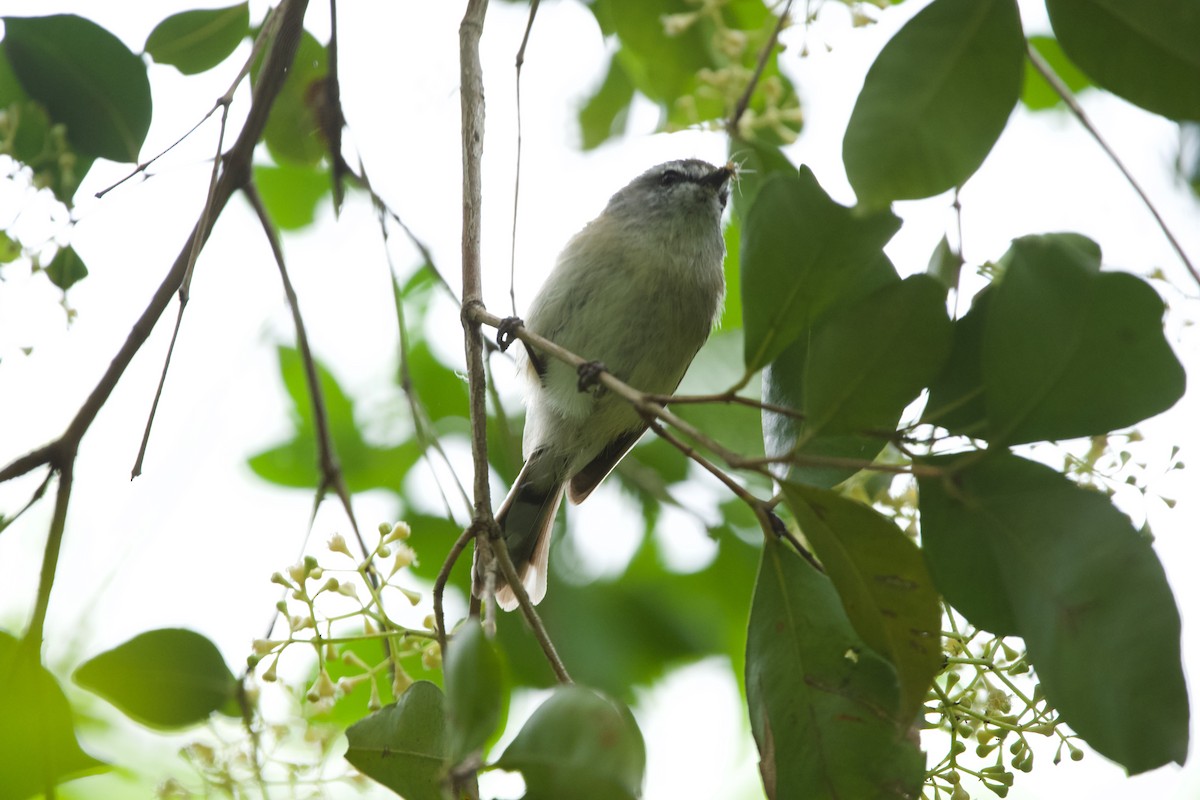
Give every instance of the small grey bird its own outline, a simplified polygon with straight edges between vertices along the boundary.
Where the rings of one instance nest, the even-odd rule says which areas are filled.
[[[672,394],[712,329],[724,298],[724,242],[720,223],[736,168],[687,158],[652,167],[612,196],[603,212],[570,240],[525,317],[526,328],[601,366],[629,385],[651,394]],[[627,401],[601,388],[582,392],[580,374],[567,364],[530,349],[523,358],[522,371],[531,381],[523,443],[525,465],[496,515],[517,572],[533,603],[545,597],[550,532],[565,489],[572,503],[580,503],[596,488],[647,429],[647,424]],[[518,605],[513,589],[497,574],[496,602],[507,611]],[[474,594],[483,593],[483,578],[475,564]]]

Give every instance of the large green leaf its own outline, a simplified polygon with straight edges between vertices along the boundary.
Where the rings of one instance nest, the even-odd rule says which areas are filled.
[[[1048,0],[1046,5],[1054,31],[1066,54],[1099,85],[1152,112],[1177,120],[1200,120],[1200,7],[1191,0]]]
[[[0,633],[0,728],[0,800],[24,800],[29,797],[52,794],[54,786],[64,780],[107,770],[109,766],[91,757],[81,749],[76,738],[70,705],[54,677],[40,664],[37,646],[27,641],[20,641],[5,632]]]
[[[471,617],[455,634],[447,649],[445,664],[446,699],[445,710],[447,725],[448,753],[455,763],[483,745],[502,723],[507,699],[500,657],[493,645],[485,636],[477,619]]]
[[[805,538],[811,544],[841,598],[847,617],[868,646],[888,659],[896,670],[900,690],[898,720],[915,721],[934,677],[942,667],[940,598],[926,569],[920,549],[896,525],[871,508],[830,491],[783,482],[783,492]]]
[[[751,724],[760,754],[760,769],[769,800],[844,798],[889,798],[918,795],[923,776],[923,757],[918,747],[905,736],[905,726],[897,722],[900,692],[894,668],[865,644],[853,628],[831,581],[772,537],[765,544],[750,617],[746,661],[746,686]]]
[[[559,688],[536,710],[497,762],[500,768],[522,772],[526,785],[525,800],[632,800],[640,795],[645,769],[645,750],[642,736],[629,710],[623,705],[589,688],[574,685]]]
[[[1182,764],[1188,752],[1188,698],[1181,665],[1179,614],[1161,565],[1150,545],[1104,495],[1078,487],[1051,468],[1004,452],[993,451],[960,464],[953,455],[931,461],[953,471],[945,478],[920,478],[920,504],[925,552],[936,583],[950,601],[976,625],[998,633],[1022,635],[1047,699],[1094,749],[1136,774],[1175,761]]]
[[[228,707],[239,686],[214,644],[204,636],[186,629],[160,629],[141,634],[113,649],[100,654],[81,665],[73,675],[75,682],[110,701],[129,717],[149,726],[164,729],[180,728],[206,721],[213,712]]]
[[[885,206],[893,200],[927,197],[961,185],[978,169],[1003,129],[1021,91],[1024,43],[1017,5],[1013,0],[935,0],[915,16],[886,44],[869,71],[847,127],[842,149],[846,173],[861,203],[870,207]]]
[[[145,50],[156,62],[173,66],[186,75],[203,72],[223,62],[249,34],[249,5],[245,2],[227,8],[194,10],[178,13],[166,18],[153,29],[146,41]]]
[[[881,250],[901,224],[889,211],[860,216],[833,201],[821,188],[811,170],[802,166],[796,174],[776,174],[762,185],[742,227],[741,266],[745,339],[744,362],[749,373],[758,370],[775,359],[785,348],[833,307],[860,297],[898,277]]]
[[[1171,407],[1183,394],[1186,374],[1166,342],[1162,329],[1163,304],[1157,293],[1137,276],[1118,272],[1101,273],[1098,247],[1081,237],[1047,235],[1017,239],[1002,263],[1007,267],[989,305],[982,345],[982,368],[989,423],[989,439],[1011,443],[1095,435],[1135,423]]]
[[[101,157],[116,161],[136,162],[150,124],[152,109],[151,94],[145,64],[112,34],[90,21],[73,14],[27,18],[5,17],[4,49],[15,73],[25,91],[47,109],[53,122],[65,124],[68,137],[80,154],[88,158]]]
[[[448,767],[444,700],[441,690],[435,685],[426,681],[417,681],[395,702],[346,729],[348,747],[345,757],[359,771],[409,800],[445,800],[442,784],[445,772]]]
[[[979,295],[970,313],[956,324],[954,349],[944,371],[933,386],[925,419],[953,431],[1007,444],[1095,435],[1133,424],[1171,407],[1182,395],[1187,377],[1162,333],[1163,303],[1155,291],[1140,278],[1123,272],[1100,272],[1100,250],[1094,242],[1076,234],[1052,234],[1018,238],[1001,261],[1003,277]]]
[[[770,411],[763,412],[763,428],[769,454],[778,456],[794,453],[801,457],[791,472],[793,480],[830,486],[858,470],[852,467],[839,469],[803,464],[803,455],[837,455],[869,460],[885,445],[904,409],[938,373],[951,348],[951,324],[945,312],[944,289],[934,278],[918,274],[898,283],[888,283],[854,304],[830,315],[764,371],[765,398],[771,403],[791,408],[804,415],[801,419]]]

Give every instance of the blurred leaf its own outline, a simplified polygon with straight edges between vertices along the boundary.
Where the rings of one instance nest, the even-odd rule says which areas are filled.
[[[1195,45],[1200,39],[1200,18],[1194,0],[1140,0],[1136,2],[1121,0],[1047,0],[1046,5],[1055,34],[1065,53],[1100,86],[1154,113],[1176,120],[1200,120],[1200,49]]]
[[[417,681],[394,704],[386,707],[346,729],[348,745],[345,757],[359,771],[409,800],[443,800],[446,796],[442,789],[442,778],[448,767],[443,694],[438,687],[426,681]]]
[[[326,49],[306,29],[302,34],[293,63],[274,103],[264,130],[264,137],[269,153],[276,163],[315,167],[326,154],[327,148],[322,136],[313,105],[328,70],[328,55]],[[254,62],[251,73],[252,80],[257,81],[262,61],[261,57]]]
[[[1072,93],[1076,95],[1092,85],[1089,79],[1063,52],[1057,40],[1051,36],[1030,36],[1028,42]],[[1063,103],[1062,98],[1027,58],[1025,65],[1025,77],[1021,100],[1026,107],[1034,111],[1050,109],[1059,106]]]
[[[332,192],[332,180],[329,168],[314,168],[285,162],[282,166],[258,165],[253,166],[254,182],[272,219],[279,228],[286,230],[296,230],[312,224],[320,201]]]
[[[536,710],[496,763],[501,769],[521,771],[526,785],[525,800],[620,800],[640,797],[645,769],[645,748],[641,733],[628,708],[584,686],[574,685],[559,688]]]
[[[960,253],[951,248],[948,237],[944,235],[934,250],[926,269],[926,273],[936,279],[948,290],[958,291],[960,274],[964,262]]]
[[[65,124],[69,139],[84,158],[101,157],[120,162],[135,162],[149,128],[152,111],[151,94],[145,64],[112,34],[90,21],[74,15],[56,15],[41,17],[5,17],[4,49],[15,74],[28,95],[42,104],[54,122]]]
[[[68,246],[60,248],[50,263],[45,269],[47,276],[54,285],[65,291],[88,275],[88,271],[85,265],[73,247]]]
[[[749,406],[718,403],[700,403],[671,405],[672,412],[718,441],[750,458],[763,455],[759,409]],[[739,355],[744,348],[742,332],[736,329],[731,331],[721,331],[714,335],[698,353],[676,393],[683,395],[706,395],[722,393],[737,383],[742,376],[742,371],[739,367]],[[755,396],[757,387],[750,387],[750,391],[744,390],[740,393],[745,396]]]
[[[1047,699],[1097,752],[1123,765],[1130,773],[1140,773],[1173,761],[1182,764],[1188,752],[1188,698],[1181,665],[1179,613],[1159,561],[1150,545],[1104,495],[1078,487],[1052,468],[992,449],[983,458],[946,456],[929,462],[953,470],[947,477],[919,479],[923,540],[931,571],[948,600],[976,625],[998,634],[1016,634],[1022,637]]]
[[[11,237],[7,231],[0,230],[0,264],[13,262],[21,256],[22,250],[20,243]]]
[[[319,361],[316,365],[330,432],[348,489],[353,493],[378,488],[396,492],[403,477],[420,456],[420,449],[412,439],[390,447],[376,446],[365,441],[357,428],[353,403],[327,369]],[[304,366],[297,350],[281,346],[278,350],[284,384],[292,400],[295,435],[291,440],[254,455],[248,461],[250,468],[263,479],[279,485],[296,488],[314,488],[320,485],[315,427]]]
[[[186,75],[200,73],[218,65],[227,58],[250,33],[248,3],[244,2],[230,7],[187,11],[171,15],[158,24],[147,38],[145,50],[156,62],[173,66]]]
[[[134,720],[158,729],[176,729],[204,722],[213,712],[223,709],[237,692],[238,682],[229,670],[216,646],[204,636],[186,629],[159,629],[141,634],[128,641],[85,662],[74,673],[74,682],[106,699]]]
[[[581,149],[585,151],[596,148],[611,137],[624,134],[629,107],[634,95],[634,89],[617,56],[610,61],[604,81],[580,109],[578,115],[582,141]]]
[[[767,537],[752,607],[746,656],[746,683],[751,725],[760,755],[760,770],[768,799],[777,800],[792,798],[874,798],[918,795],[924,775],[923,755],[896,721],[899,699],[896,673],[890,664],[870,649],[853,630],[831,581],[773,537]]]
[[[871,508],[829,491],[784,482],[781,488],[806,540],[811,544],[838,593],[852,626],[870,648],[888,659],[897,672],[900,691],[898,718],[902,724],[916,720],[933,680],[942,667],[940,595],[934,587],[918,547],[895,524]]]
[[[469,413],[468,387],[465,377],[439,361],[425,340],[418,340],[411,343],[408,353],[410,375],[413,386],[433,421],[437,421],[451,416],[466,419]]]
[[[1010,0],[934,0],[897,32],[880,53],[868,73],[847,127],[842,148],[847,175],[862,205],[884,207],[893,200],[928,197],[963,184],[982,163],[1005,126],[1021,92],[1024,42],[1017,5]]]
[[[75,733],[71,707],[54,677],[40,664],[37,645],[19,640],[0,630],[0,736],[0,800],[19,800],[51,793],[52,787],[65,780],[109,770],[108,765],[91,757],[80,748]]]
[[[719,550],[713,561],[701,571],[680,575],[666,569],[653,537],[646,537],[623,576],[579,585],[563,579],[565,565],[551,564],[549,595],[539,609],[550,636],[576,681],[598,688],[628,703],[636,702],[636,688],[650,686],[673,667],[713,655],[724,656],[739,669],[744,654],[749,595],[758,561],[758,542],[748,543],[726,526],[714,531]],[[515,681],[524,686],[550,687],[555,680],[533,636],[518,615],[502,615],[499,626],[499,638]],[[563,549],[552,547],[552,558]]]
[[[487,640],[477,619],[468,619],[454,634],[452,642],[448,645],[445,663],[445,680],[446,686],[445,713],[447,724],[447,753],[456,764],[473,751],[483,746],[502,724],[506,713],[507,697],[504,684],[501,659],[493,644]]]
[[[796,175],[774,175],[763,184],[743,224],[741,260],[745,340],[745,364],[748,372],[756,371],[775,359],[792,341],[838,304],[863,296],[898,277],[881,250],[900,226],[900,220],[888,211],[863,216],[835,203],[820,187],[810,169],[802,166]]]
[[[690,90],[696,73],[702,68],[713,66],[706,41],[699,26],[694,26],[677,36],[668,36],[661,21],[663,17],[684,8],[675,0],[595,0],[589,6],[605,34],[616,34],[622,45],[615,56],[628,80],[640,91],[652,100],[665,106],[670,104]]]

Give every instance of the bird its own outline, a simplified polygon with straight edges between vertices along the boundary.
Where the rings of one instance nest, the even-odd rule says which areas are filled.
[[[575,505],[586,499],[641,437],[649,425],[628,401],[585,379],[601,370],[650,395],[673,394],[718,319],[725,293],[722,217],[737,168],[732,162],[718,167],[697,158],[662,162],[644,172],[611,196],[603,212],[570,239],[524,317],[524,327],[589,361],[581,370],[528,346],[516,358],[529,384],[523,444],[524,465],[495,516],[519,578],[534,604],[545,598],[551,530],[564,493]],[[519,600],[498,570],[494,582],[496,603],[504,610],[514,610]],[[482,598],[486,583],[476,552],[473,568],[473,594]]]

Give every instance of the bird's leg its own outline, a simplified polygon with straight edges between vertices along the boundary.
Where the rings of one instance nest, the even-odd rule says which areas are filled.
[[[496,342],[501,352],[505,352],[508,348],[517,338],[515,331],[516,328],[524,326],[524,322],[521,318],[514,316],[510,316],[501,320],[497,327]]]

